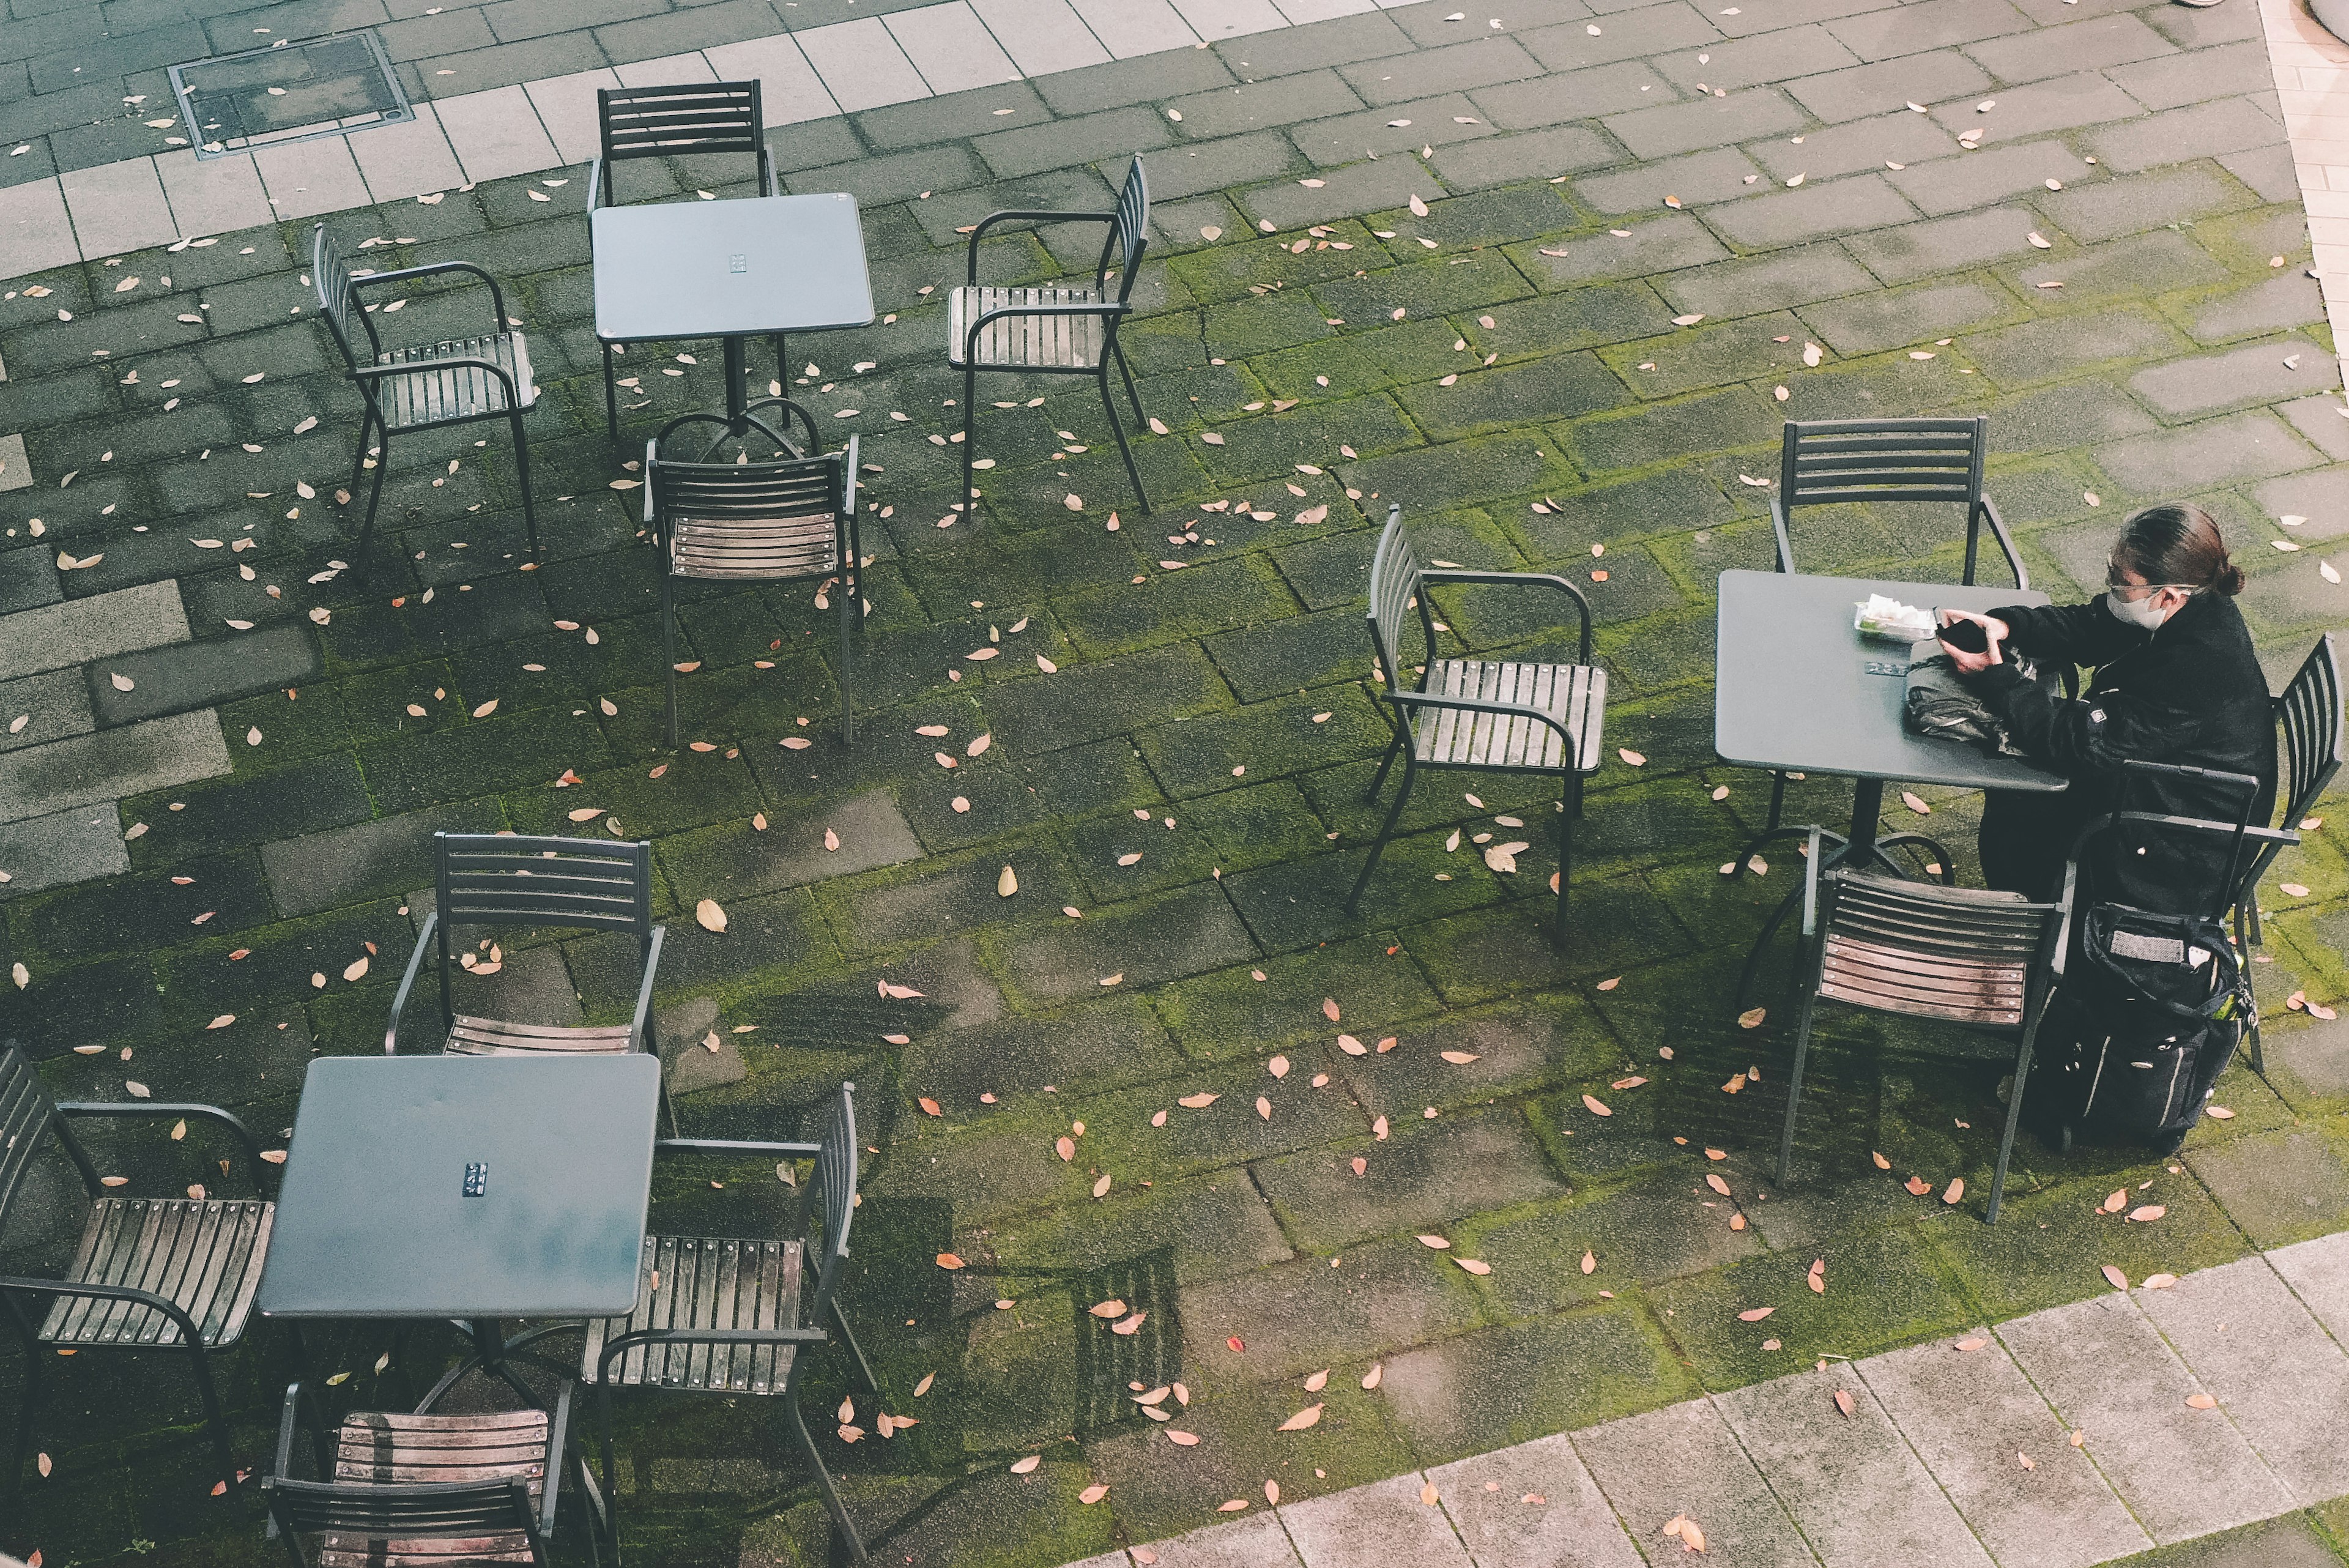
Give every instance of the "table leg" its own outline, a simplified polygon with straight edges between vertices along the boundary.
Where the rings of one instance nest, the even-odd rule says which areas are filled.
[[[748,402],[745,389],[746,362],[743,340],[739,336],[723,338],[723,359],[726,380],[726,410],[730,426],[739,435]]]

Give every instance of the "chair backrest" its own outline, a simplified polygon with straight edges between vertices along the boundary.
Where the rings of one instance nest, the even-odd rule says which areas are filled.
[[[1145,175],[1140,156],[1133,158],[1115,208],[1115,219],[1105,240],[1097,272],[1098,296],[1106,296],[1106,279],[1112,257],[1118,258],[1121,274],[1117,298],[1123,303],[1131,296],[1146,246],[1149,206]],[[1110,324],[1113,331],[1117,318],[1112,317]]]
[[[2293,826],[2313,805],[2341,768],[2344,693],[2333,634],[2327,632],[2320,639],[2274,704],[2285,748],[2285,827]]]
[[[651,930],[652,880],[649,842],[607,843],[563,837],[435,833],[436,902],[445,949],[449,929],[460,925],[586,928],[627,932],[645,940]]]
[[[5,1229],[5,1221],[18,1189],[53,1127],[62,1125],[53,1099],[31,1060],[21,1048],[12,1045],[0,1050],[0,1229]]]
[[[833,1100],[819,1144],[814,1177],[802,1199],[802,1227],[809,1254],[820,1257],[815,1291],[808,1300],[806,1322],[816,1323],[827,1306],[848,1253],[849,1237],[857,1199],[858,1156],[854,1104],[854,1083],[844,1081]]]
[[[374,359],[378,340],[372,323],[356,302],[351,269],[340,248],[321,222],[315,226],[312,279],[318,304],[318,309],[347,366],[354,369]],[[364,356],[358,352],[353,329],[355,326],[366,335],[371,348]]]
[[[268,1511],[297,1566],[312,1562],[302,1542],[305,1536],[328,1534],[378,1542],[388,1541],[456,1541],[495,1535],[520,1535],[533,1563],[550,1563],[525,1481],[513,1477],[468,1481],[414,1483],[307,1481],[268,1475],[262,1483]]]
[[[1968,418],[1787,421],[1783,431],[1779,493],[1784,508],[1847,502],[1933,501],[1978,502],[1982,493],[1987,417]]]
[[[760,81],[710,82],[651,87],[597,89],[601,154],[605,162],[688,153],[760,152],[763,130]]]
[[[2061,903],[2032,903],[2003,893],[1909,881],[1838,869],[1826,873],[1823,939],[1832,935],[1880,950],[1880,963],[1899,976],[1879,992],[1849,972],[1837,977],[1837,995],[1886,1012],[1992,1023],[1982,1014],[2012,1012],[2019,1023],[2024,1000],[2020,995],[1993,994],[1982,966],[2034,965],[2044,955],[2052,954],[2054,940],[2068,915]]]
[[[673,571],[680,576],[773,579],[825,575],[843,569],[860,445],[853,436],[845,451],[767,462],[692,462],[664,460],[649,447],[645,472],[657,539]],[[685,521],[729,525],[702,532],[673,554],[668,542]],[[833,524],[828,532],[807,526],[817,520]]]
[[[1403,535],[1399,504],[1391,503],[1389,517],[1375,548],[1371,572],[1368,623],[1381,673],[1391,692],[1406,691],[1401,649],[1406,613],[1417,600],[1427,646],[1433,647],[1432,618],[1420,593],[1422,568]]]

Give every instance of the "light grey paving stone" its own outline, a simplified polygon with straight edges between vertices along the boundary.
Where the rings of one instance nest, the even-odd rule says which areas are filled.
[[[2313,1503],[2349,1493],[2349,1355],[2344,1355],[2263,1258],[2256,1256],[2186,1275],[2168,1290],[2137,1292],[2138,1303],[2275,1475],[2303,1502]]]
[[[932,96],[928,86],[879,17],[865,17],[797,33],[795,38],[841,111],[847,113]]]
[[[137,158],[61,174],[60,182],[82,254],[91,258],[112,255],[167,242],[176,236],[171,215],[151,158]]]
[[[212,234],[270,223],[274,215],[257,170],[248,155],[199,161],[191,150],[181,149],[157,156],[154,161],[178,233],[192,236]]]
[[[1175,9],[1199,37],[1209,41],[1286,28],[1289,22],[1269,0],[1170,0]]]
[[[2349,1344],[2349,1232],[2341,1232],[2278,1249],[2263,1255],[2314,1315],[2338,1339]]]
[[[2293,1507],[2292,1499],[2220,1410],[2195,1410],[2184,1402],[2200,1388],[2131,1300],[2116,1293],[2025,1316],[1999,1327],[1998,1335],[2069,1427],[2085,1431],[2087,1452],[2156,1542],[2167,1543],[2273,1515]]]
[[[29,488],[34,482],[24,438],[21,434],[12,433],[0,437],[0,493]]]
[[[920,858],[922,848],[887,790],[874,789],[844,799],[814,816],[776,826],[771,832],[742,833],[730,856],[696,867],[692,898],[711,897],[724,902]],[[828,828],[837,833],[841,848],[828,852],[823,839]],[[677,867],[663,856],[675,877]]]
[[[229,773],[231,764],[215,712],[206,710],[74,737],[0,756],[0,821],[17,821]]]
[[[109,800],[42,816],[0,824],[0,868],[10,879],[0,887],[0,901],[55,887],[127,872],[129,864],[116,805]]]
[[[2197,491],[2244,479],[2261,479],[2313,466],[2320,461],[2316,452],[2263,410],[2251,410],[2157,433],[2127,438],[2094,449],[2093,454],[2100,468],[2139,495],[2152,496],[2180,490]]]
[[[191,633],[177,582],[167,580],[61,602],[0,617],[0,680],[188,639]]]
[[[1423,1480],[1413,1472],[1282,1508],[1278,1511],[1304,1568],[1359,1568],[1362,1563],[1387,1561],[1413,1563],[1414,1568],[1472,1568],[1471,1562],[1442,1508],[1422,1501]]]
[[[291,919],[391,893],[431,877],[434,833],[491,833],[504,826],[493,803],[460,803],[363,822],[267,844],[260,853],[278,912]],[[430,909],[429,893],[412,911]]]
[[[52,177],[0,189],[0,276],[11,277],[67,264],[80,257],[60,183]]]
[[[2084,1453],[2069,1444],[2067,1428],[2004,1350],[1984,1329],[1956,1339],[1947,1338],[1859,1361],[1854,1367],[2001,1568],[2081,1568],[2147,1548],[2151,1542]],[[1985,1342],[1974,1352],[1954,1348],[1973,1339]],[[2029,1455],[2034,1468],[2025,1471],[2017,1455]]]
[[[600,131],[595,96],[597,89],[619,86],[617,74],[607,67],[525,83],[524,89],[564,163],[582,163],[600,152]],[[771,124],[775,111],[773,88],[768,87],[761,95]],[[777,41],[797,56],[796,46],[786,36]],[[728,79],[742,79],[730,71]],[[802,58],[799,68],[807,70]]]
[[[1067,1568],[1132,1568],[1133,1560],[1124,1551],[1114,1551],[1067,1565]]]
[[[114,725],[158,717],[169,712],[209,706],[274,688],[298,688],[321,673],[322,657],[308,625],[290,620],[229,639],[211,639],[110,657],[88,670],[90,701],[101,724]],[[112,680],[118,676],[133,682],[128,691],[119,690]]]
[[[699,51],[618,65],[614,69],[624,86],[634,88],[682,85],[710,82],[719,79],[713,66]]]
[[[1658,1534],[1663,1523],[1682,1513],[1698,1521],[1708,1539],[1709,1552],[1719,1561],[1751,1568],[1816,1568],[1816,1559],[1711,1399],[1701,1398],[1572,1434],[1573,1445],[1648,1561],[1657,1568],[1687,1561],[1680,1541]]]
[[[469,181],[477,182],[557,167],[561,158],[539,120],[524,90],[517,85],[438,100],[435,107],[442,128]],[[305,146],[340,146],[341,142],[319,142]],[[278,195],[276,180],[271,179],[272,197]]]
[[[1639,1568],[1641,1559],[1566,1435],[1559,1434],[1458,1461],[1426,1471],[1477,1568]]]
[[[1070,0],[1072,6],[1115,58],[1123,59],[1161,51],[1189,47],[1201,40],[1167,0]]]
[[[264,147],[252,154],[275,215],[282,221],[321,215],[367,204],[371,197],[347,140],[339,138]],[[454,130],[444,119],[444,129]]]
[[[1723,1416],[1827,1568],[1905,1568],[1923,1562],[1948,1568],[1967,1564],[1988,1568],[1992,1562],[1866,1386],[1846,1367],[1774,1379],[1716,1397]],[[1843,1417],[1834,1400],[1838,1390],[1850,1393],[1853,1411]]]
[[[781,35],[715,47],[702,51],[721,80],[758,79],[761,85],[761,106],[765,124],[769,129],[829,117],[840,111],[792,36]],[[592,97],[590,100],[591,140],[594,135]]]
[[[655,1015],[654,1025],[657,1051],[662,1060],[665,1084],[672,1095],[685,1095],[744,1081],[749,1073],[733,1035],[716,1029],[719,1010],[715,1000],[698,997]]]
[[[89,732],[97,727],[83,672],[67,668],[0,682],[0,752],[14,751]]]
[[[921,5],[886,17],[891,33],[934,92],[941,94],[977,88],[1020,79],[1022,73],[965,0],[953,0],[950,4]]]
[[[417,104],[415,120],[376,128],[349,139],[349,145],[372,197],[379,202],[408,199],[431,192],[448,190],[465,182],[465,176],[433,104]],[[175,195],[175,216],[181,211]]]
[[[2160,415],[2175,420],[2214,411],[2235,404],[2280,401],[2291,396],[2325,391],[2341,384],[2339,362],[2306,339],[2293,337],[2248,346],[2200,358],[2179,358],[2137,373],[2127,384]]]
[[[1024,75],[1030,77],[1105,62],[1112,56],[1065,0],[971,0],[971,6],[1002,48]]]
[[[1265,1513],[1198,1530],[1182,1536],[1149,1543],[1160,1568],[1299,1568],[1299,1560],[1278,1516]],[[1123,1553],[1111,1560],[1123,1563]]]

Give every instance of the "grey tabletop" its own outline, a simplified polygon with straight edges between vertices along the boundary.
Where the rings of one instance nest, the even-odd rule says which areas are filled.
[[[871,325],[874,314],[858,202],[845,192],[601,207],[590,213],[597,337],[612,342],[722,337]]]
[[[1914,606],[1986,611],[2002,605],[2046,605],[2046,595],[2011,587],[1962,587],[1734,570],[1722,574],[1718,611],[1715,750],[1723,761],[1741,766],[1961,787],[2054,792],[2067,787],[2065,778],[2028,763],[1909,733],[1901,724],[1908,648],[1864,637],[1853,626],[1855,605],[1879,592]]]
[[[647,1054],[534,1058],[448,1055],[336,1057],[313,1061],[303,1089],[256,1303],[264,1315],[293,1318],[496,1318],[624,1315],[635,1303],[659,1095],[659,1059]]]

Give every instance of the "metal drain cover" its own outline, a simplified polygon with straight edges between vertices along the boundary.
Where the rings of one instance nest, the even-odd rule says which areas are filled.
[[[264,146],[341,135],[373,126],[413,120],[415,116],[381,44],[371,32],[361,31],[277,45],[171,67],[170,78],[198,159],[215,159]]]

